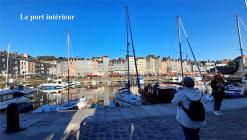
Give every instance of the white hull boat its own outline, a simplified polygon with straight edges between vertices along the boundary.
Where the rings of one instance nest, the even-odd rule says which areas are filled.
[[[78,99],[80,100],[69,101],[69,102],[62,105],[44,105],[40,107],[33,111],[34,112],[51,112],[58,111],[69,110],[78,109],[89,108],[91,107],[91,103],[85,98],[84,97],[82,98]]]
[[[241,94],[242,87],[241,86],[233,85],[228,85],[225,90],[225,97],[228,98],[238,98],[243,97]]]
[[[130,91],[126,88],[122,88],[116,93],[115,98],[115,105],[117,106],[124,107],[137,106],[142,104],[141,101],[140,97],[135,95]]]

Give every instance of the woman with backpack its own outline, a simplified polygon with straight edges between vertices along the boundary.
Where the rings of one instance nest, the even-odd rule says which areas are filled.
[[[224,113],[220,112],[221,105],[224,97],[225,91],[224,92],[225,88],[225,82],[223,78],[220,74],[217,74],[211,82],[212,94],[214,98],[214,114],[218,116],[220,115],[224,115],[222,114]]]
[[[177,111],[176,118],[181,125],[182,126],[185,137],[186,140],[198,140],[200,139],[199,135],[199,131],[201,127],[202,127],[206,124],[205,115],[204,103],[202,103],[202,101],[203,93],[197,89],[194,88],[194,80],[190,77],[184,77],[182,81],[182,88],[179,88],[178,92],[175,95],[171,103],[177,106]],[[204,102],[204,97],[203,100]]]

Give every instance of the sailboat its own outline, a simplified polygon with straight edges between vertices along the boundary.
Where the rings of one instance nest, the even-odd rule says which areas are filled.
[[[158,84],[154,84],[156,85],[151,85],[145,86],[143,90],[141,90],[141,98],[144,104],[153,104],[166,103],[170,103],[180,86],[172,84],[174,85],[171,85],[161,86]],[[208,91],[208,89],[204,79],[198,63],[195,57],[194,53],[192,49],[186,33],[181,20],[179,16],[177,16],[177,20],[178,36],[178,41],[180,54],[181,70],[181,79],[182,79],[184,75],[183,68],[183,63],[181,45],[181,29],[182,29],[188,45],[192,54],[193,58],[196,63],[197,68],[199,71],[201,78],[204,83],[205,89],[205,91]],[[178,82],[177,84],[179,84]]]
[[[129,56],[130,58],[129,51],[129,44],[130,46],[129,39],[129,34],[130,32],[131,44],[133,52],[134,59],[136,72],[137,78],[137,84],[139,89],[141,88],[140,86],[140,82],[139,77],[140,79],[138,72],[136,60],[134,45],[131,28],[130,23],[129,15],[128,13],[128,9],[126,5],[126,33],[127,39],[126,37],[127,52],[127,56],[126,54],[127,60],[127,65],[128,69],[127,74],[128,80],[126,85],[125,86],[125,87],[118,89],[117,93],[115,95],[115,105],[119,107],[125,107],[141,105],[141,100],[139,96],[133,94],[131,90],[130,89],[131,86],[130,81],[130,73]]]
[[[242,24],[246,31],[247,31],[247,30],[244,23],[242,21],[240,17],[238,16],[236,16],[236,20],[238,33],[238,38],[239,42],[240,52],[241,57],[239,69],[241,72],[241,77],[243,78],[245,73],[244,69],[244,65],[245,61],[244,63],[243,47],[240,28],[240,23]],[[235,85],[231,84],[227,86],[225,90],[225,97],[228,98],[236,98],[243,97],[243,95],[241,95],[241,91],[242,87],[238,85]]]
[[[70,66],[70,58],[69,54],[70,46],[70,34],[71,33],[67,32],[67,40],[68,56],[68,76],[67,74],[68,78],[67,81],[68,85],[67,92],[68,90],[67,98],[68,98],[67,100],[68,102],[60,106],[58,110],[62,110],[75,109],[83,109],[81,108],[86,107],[89,102],[87,102],[86,98],[83,97],[78,100],[72,100],[68,97],[70,97],[70,87],[73,86],[69,84],[71,84],[70,78],[69,80],[70,76],[70,68],[69,70]]]
[[[182,71],[181,74],[182,72],[182,78],[184,75],[183,70],[182,59],[183,61],[182,57],[181,42],[181,32],[180,34],[181,30],[184,36],[188,46],[191,53],[197,69],[199,72],[199,74],[198,75],[194,75],[193,80],[194,78],[195,82],[201,82],[203,83],[201,87],[201,90],[205,93],[209,92],[208,91],[208,87],[204,77],[201,70],[200,65],[197,60],[194,53],[189,40],[188,37],[187,32],[186,32],[181,19],[178,15],[177,18],[177,23],[178,33],[178,37],[180,52],[181,67]]]
[[[67,89],[67,103],[60,105],[44,105],[33,111],[34,112],[45,112],[60,111],[65,110],[78,109],[87,108],[91,107],[92,104],[90,100],[89,100],[84,97],[79,98],[81,99],[72,100],[68,97],[70,97],[70,87],[68,84]],[[69,51],[70,47],[70,34],[71,33],[67,32],[67,40],[68,56],[68,66],[67,73],[68,80],[67,78],[67,83],[70,83],[70,77],[69,73],[70,61]]]

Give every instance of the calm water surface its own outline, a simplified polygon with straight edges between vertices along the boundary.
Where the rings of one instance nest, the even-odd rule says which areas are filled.
[[[95,104],[94,107],[103,107],[105,106],[114,107],[114,105],[113,101],[115,97],[115,94],[120,87],[99,87],[95,88],[74,88],[69,90],[70,94],[69,95],[69,100],[80,99],[78,98],[85,97],[92,100]],[[34,95],[30,98],[33,103],[34,107],[35,108],[39,107],[39,106],[47,104],[58,105],[65,103],[68,101],[68,92],[69,91],[65,90],[63,92],[58,94],[38,93]],[[134,86],[132,88],[131,86],[131,91],[135,94],[139,94],[138,91],[138,87]],[[201,90],[205,90],[205,86],[202,84],[198,84],[194,87],[201,89]],[[165,85],[160,85],[163,86]]]
[[[78,98],[85,97],[92,100],[95,104],[94,107],[101,107],[105,106],[114,107],[113,99],[115,98],[115,94],[120,87],[99,87],[95,88],[74,88],[69,90],[70,94],[69,95],[69,100],[80,99]],[[39,92],[31,97],[30,98],[30,99],[33,103],[35,108],[36,108],[42,105],[48,104],[57,105],[65,103],[68,101],[68,91],[66,90],[65,89],[62,93],[54,94],[43,93]],[[138,94],[138,88],[136,87],[131,87],[131,91],[135,94]]]

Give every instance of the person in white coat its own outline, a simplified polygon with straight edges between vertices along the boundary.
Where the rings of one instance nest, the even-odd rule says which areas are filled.
[[[206,121],[193,121],[184,111],[179,105],[179,103],[182,103],[184,107],[188,109],[189,107],[190,101],[197,101],[201,99],[201,101],[205,108],[205,102],[204,104],[205,98],[201,98],[203,93],[199,90],[194,88],[194,80],[190,77],[184,77],[182,81],[182,88],[179,88],[178,92],[175,95],[171,103],[177,106],[177,109],[176,118],[181,125],[183,129],[185,137],[186,140],[198,140],[200,139],[199,135],[199,131],[201,127],[203,127],[206,123]]]

